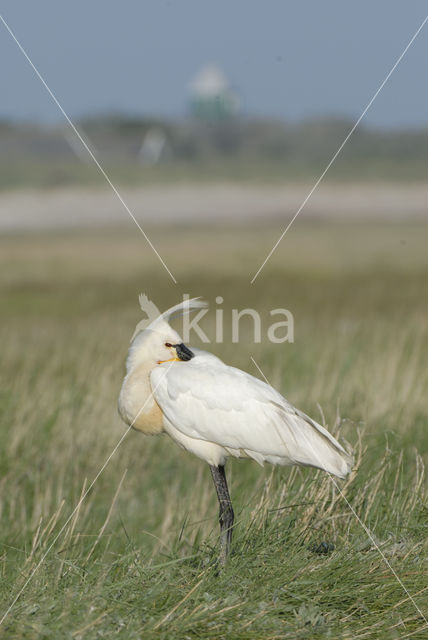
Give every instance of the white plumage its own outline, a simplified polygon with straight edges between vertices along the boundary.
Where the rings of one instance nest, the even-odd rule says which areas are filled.
[[[154,396],[164,415],[166,431],[181,444],[212,465],[223,465],[228,455],[252,458],[260,463],[267,462],[282,465],[300,465],[317,467],[343,478],[349,470],[349,458],[343,448],[326,429],[298,410],[269,385],[238,369],[228,366],[215,356],[193,349],[196,356],[186,363],[176,362],[162,364],[152,370],[150,377]],[[199,448],[201,442],[215,446]],[[190,440],[179,440],[183,435]]]
[[[265,462],[281,465],[297,465],[317,467],[342,478],[351,470],[352,458],[326,429],[294,407],[280,394],[269,385],[241,370],[227,365],[214,355],[198,349],[189,350],[168,323],[170,316],[205,306],[200,300],[194,299],[172,307],[144,329],[138,326],[132,340],[127,362],[127,371],[119,399],[119,411],[125,422],[148,434],[165,431],[180,445],[208,463],[211,467],[220,503],[221,523],[226,520],[227,508],[233,514],[223,469],[228,456],[252,458],[261,464]],[[226,557],[231,537],[230,517],[228,528],[222,528],[223,561]]]

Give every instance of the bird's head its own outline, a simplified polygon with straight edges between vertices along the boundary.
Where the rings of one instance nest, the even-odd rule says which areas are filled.
[[[128,360],[131,368],[143,364],[150,370],[158,365],[175,361],[187,361],[194,357],[193,353],[183,342],[179,334],[167,325],[163,328],[159,327],[155,329],[145,331],[136,339],[131,347]]]
[[[187,313],[192,310],[203,308],[207,304],[197,299],[185,301],[161,314],[146,327],[142,327],[139,323],[132,339],[127,361],[127,372],[140,365],[146,366],[149,370],[166,362],[181,361],[185,362],[194,357],[194,353],[186,346],[178,333],[167,322],[172,316]]]

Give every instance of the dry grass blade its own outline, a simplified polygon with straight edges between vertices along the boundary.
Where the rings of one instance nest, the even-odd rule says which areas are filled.
[[[127,473],[127,469],[126,468],[121,478],[118,486],[114,495],[106,518],[100,530],[94,543],[86,557],[85,562],[87,562],[92,555],[94,551],[102,537],[110,519],[112,514],[124,480]]]

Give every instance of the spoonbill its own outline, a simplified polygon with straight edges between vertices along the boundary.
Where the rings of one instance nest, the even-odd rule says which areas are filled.
[[[228,457],[250,458],[262,465],[267,462],[277,465],[296,465],[316,467],[343,479],[351,471],[352,458],[330,433],[322,426],[289,403],[283,396],[269,385],[241,370],[228,365],[211,353],[185,345],[179,335],[168,323],[171,317],[208,306],[197,297],[174,306],[160,315],[145,328],[139,322],[132,338],[126,363],[126,373],[119,396],[118,411],[125,423],[149,436],[165,432],[179,445],[209,464],[219,503],[220,543],[220,564],[225,564],[230,549],[234,516],[225,473],[225,464]],[[147,304],[147,298],[140,295],[140,303],[144,311]]]

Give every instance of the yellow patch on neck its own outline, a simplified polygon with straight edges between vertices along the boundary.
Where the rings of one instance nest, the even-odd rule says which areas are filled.
[[[137,416],[132,425],[133,429],[140,431],[146,435],[153,435],[161,433],[164,431],[163,422],[163,414],[158,404],[154,401],[150,410]]]

